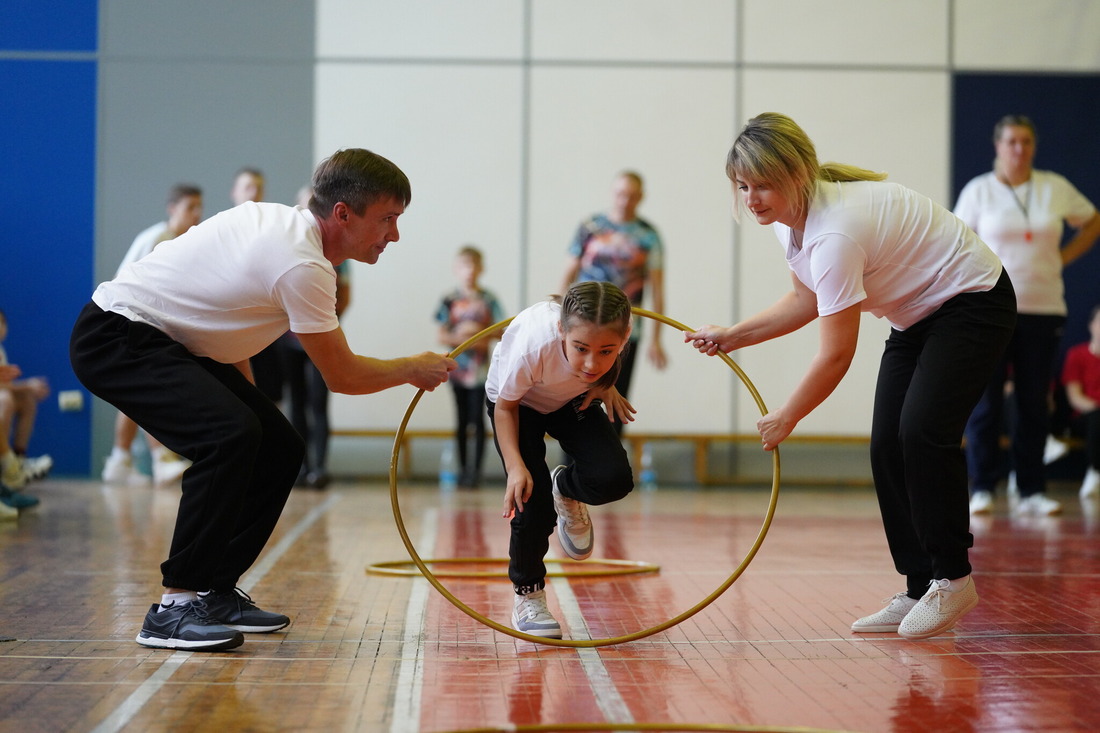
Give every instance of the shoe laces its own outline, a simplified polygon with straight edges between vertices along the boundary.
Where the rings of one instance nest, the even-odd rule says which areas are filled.
[[[562,497],[562,508],[565,510],[567,527],[571,529],[578,527],[585,527],[589,522],[589,517],[587,509],[587,505],[579,501]]]
[[[232,590],[218,592],[212,591],[199,598],[205,598],[211,595],[225,596],[233,599],[238,605],[242,609],[256,608],[256,605],[248,593],[235,586]]]
[[[537,591],[521,597],[522,599],[520,603],[519,610],[520,615],[530,620],[535,620],[542,616],[550,616],[549,610],[546,602],[545,591]]]

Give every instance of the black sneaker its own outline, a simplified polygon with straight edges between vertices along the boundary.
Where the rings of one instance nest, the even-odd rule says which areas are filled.
[[[212,591],[199,597],[205,601],[210,614],[228,628],[250,633],[267,633],[281,629],[289,624],[290,619],[284,615],[265,611],[257,607],[248,594],[238,588],[227,591]]]
[[[244,638],[240,632],[226,627],[210,616],[208,606],[200,599],[195,601],[170,605],[161,611],[160,604],[154,603],[147,614],[141,631],[136,638],[136,642],[146,647],[200,651],[219,651],[235,648],[243,644]]]

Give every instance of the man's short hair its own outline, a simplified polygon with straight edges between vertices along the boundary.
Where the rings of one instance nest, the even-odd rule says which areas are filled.
[[[411,200],[411,187],[407,176],[391,161],[366,149],[352,148],[338,151],[321,163],[315,171],[312,180],[313,196],[310,202],[310,210],[320,218],[327,218],[337,203],[344,202],[355,214],[362,214],[368,206],[380,200],[391,198],[407,207]]]

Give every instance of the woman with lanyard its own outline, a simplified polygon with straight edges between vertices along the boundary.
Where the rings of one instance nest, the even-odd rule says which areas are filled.
[[[993,170],[971,180],[961,191],[954,211],[1001,259],[1015,287],[1019,315],[1013,339],[966,427],[966,451],[971,484],[971,514],[991,512],[999,472],[1005,384],[1011,378],[1016,414],[1011,430],[1012,459],[1019,495],[1014,511],[1023,515],[1051,515],[1061,511],[1060,503],[1045,496],[1044,448],[1050,425],[1050,389],[1055,359],[1067,313],[1061,269],[1086,253],[1100,234],[1100,218],[1094,205],[1060,174],[1031,168],[1036,148],[1036,128],[1027,117],[1010,114],[996,124],[993,137],[996,153]],[[1079,231],[1065,246],[1061,247],[1065,223]]]

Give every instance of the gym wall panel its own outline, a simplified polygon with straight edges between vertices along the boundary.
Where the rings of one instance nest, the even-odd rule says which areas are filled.
[[[949,207],[946,172],[949,168],[947,130],[950,75],[944,72],[894,71],[830,71],[816,70],[747,70],[744,74],[743,98],[746,118],[763,111],[778,111],[789,115],[811,136],[821,161],[835,160],[889,173],[890,179],[918,191]],[[813,413],[800,423],[799,430],[806,433],[864,434],[869,428],[874,386],[882,344],[890,327],[883,321],[864,314],[857,356],[839,388]],[[762,227],[747,219],[741,226],[742,243],[739,270],[746,275],[738,280],[741,314],[746,317],[765,308],[791,287],[790,274],[783,258],[783,251],[770,227]],[[742,357],[747,372],[752,375],[766,399],[781,400],[795,388],[818,347],[818,327],[814,322],[793,335],[748,349]],[[738,430],[749,430],[757,418],[748,402],[739,403]]]
[[[53,457],[55,474],[82,474],[87,471],[91,419],[88,407],[78,412],[60,412],[56,392],[83,389],[71,371],[68,355],[68,341],[74,319],[90,294],[94,245],[96,64],[94,59],[38,59],[33,56],[0,60],[0,135],[5,151],[0,157],[0,198],[11,215],[0,238],[5,264],[0,270],[0,307],[6,314],[9,331],[4,347],[11,363],[20,366],[25,377],[42,376],[48,380],[52,395],[39,406],[29,452],[33,455],[48,453]]]
[[[97,46],[97,19],[98,3],[94,0],[36,0],[32,2],[6,2],[0,5],[0,49],[6,52],[25,51],[95,52]]]
[[[522,56],[524,3],[513,0],[336,0],[317,0],[317,55],[323,59],[349,58],[366,59],[517,59]]]
[[[569,242],[582,219],[609,206],[612,180],[621,169],[636,169],[646,180],[646,194],[638,213],[659,229],[666,248],[666,314],[689,325],[717,322],[730,318],[735,282],[729,184],[724,174],[724,161],[734,123],[730,94],[735,79],[731,70],[615,67],[536,67],[531,74],[530,185],[528,292],[532,301],[559,290]],[[729,412],[711,409],[714,404],[728,404],[734,384],[728,369],[718,364],[700,364],[701,356],[688,350],[678,332],[665,327],[661,340],[670,358],[670,368],[658,373],[643,356],[635,373],[639,430],[698,431],[726,432],[730,426]],[[642,348],[650,342],[651,322],[638,324],[647,331]]]
[[[1058,71],[1097,71],[1100,67],[1100,4],[1092,0],[980,0],[955,0],[953,58],[958,70],[1010,70],[1028,73]]]
[[[485,252],[483,284],[498,295],[506,312],[512,314],[520,308],[521,168],[521,77],[519,68],[472,65],[437,65],[319,63],[317,73],[315,156],[320,159],[343,147],[366,147],[394,161],[410,178],[413,202],[399,221],[400,241],[390,244],[376,265],[353,263],[351,303],[342,322],[353,350],[373,356],[387,358],[446,348],[438,343],[434,311],[443,294],[456,285],[452,259],[460,246],[470,242]],[[332,424],[339,427],[391,427],[397,425],[415,390],[409,386],[365,397],[335,395],[332,401]],[[442,428],[453,424],[450,388],[443,388],[421,400],[412,427]]]
[[[666,62],[717,62],[730,63],[735,59],[736,5],[728,0],[693,0],[690,6],[665,0],[532,0],[532,59],[539,60],[628,61],[650,64]]]
[[[744,62],[752,64],[767,63],[787,66],[799,64],[828,65],[841,64],[873,67],[898,65],[939,66],[945,65],[948,39],[948,0],[925,0],[908,3],[873,0],[832,0],[823,3],[800,0],[744,0]]]

